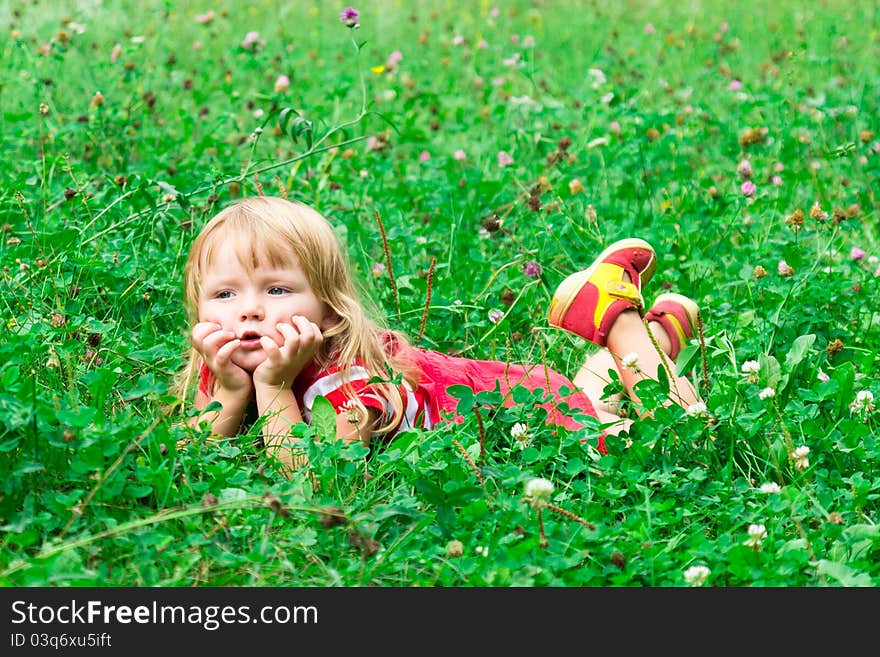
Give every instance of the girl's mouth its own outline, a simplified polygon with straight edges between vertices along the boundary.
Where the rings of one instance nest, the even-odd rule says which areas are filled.
[[[240,346],[249,349],[259,348],[261,335],[259,333],[252,331],[247,331],[240,337]]]

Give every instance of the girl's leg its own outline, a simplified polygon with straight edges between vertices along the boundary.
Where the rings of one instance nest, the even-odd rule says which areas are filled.
[[[623,432],[628,432],[632,423],[632,419],[623,418],[616,414],[605,412],[594,406],[598,420],[604,425],[608,425],[604,427],[605,433],[616,436]]]
[[[592,401],[596,411],[607,416],[599,419],[607,423],[620,414],[620,405],[623,395],[619,393],[604,398],[605,388],[612,380],[607,373],[615,368],[631,399],[638,401],[631,388],[646,375],[656,379],[657,368],[662,364],[654,346],[644,328],[644,324],[636,312],[621,314],[621,316],[635,314],[641,329],[627,319],[618,327],[616,322],[609,336],[609,347],[612,343],[612,334],[616,348],[617,359],[607,347],[589,355],[572,381],[587,394]],[[685,408],[696,401],[696,394],[691,383],[682,376],[673,378],[672,398]],[[676,365],[669,358],[670,340],[664,328],[657,322],[649,322],[648,327],[666,356],[669,367],[674,373]],[[639,353],[638,374],[622,365],[620,358],[631,353]],[[632,420],[623,420],[627,429]],[[615,435],[619,432],[612,430]]]
[[[646,377],[656,379],[661,366],[669,373],[671,400],[685,408],[698,401],[696,390],[688,380],[675,374],[673,359],[693,332],[684,326],[698,313],[697,304],[683,296],[668,294],[661,295],[647,314],[648,327],[637,309],[643,305],[641,288],[653,275],[656,258],[649,243],[637,238],[628,238],[614,243],[603,251],[588,269],[572,274],[561,283],[553,295],[548,313],[548,322],[553,326],[567,330],[607,349],[590,357],[573,380],[590,396],[603,412],[614,411],[614,400],[603,405],[602,397],[611,365],[615,367],[628,394],[635,403],[640,401],[633,391],[634,386]],[[638,367],[625,367],[620,359],[635,353]]]
[[[657,321],[648,321],[648,328],[654,336],[662,351],[668,356],[670,356],[672,352],[672,342],[669,335],[663,326]]]
[[[609,351],[605,347],[600,350],[588,356],[583,365],[572,380],[591,400],[595,409],[604,413],[618,415],[620,410],[620,402],[622,395],[618,393],[604,398],[605,388],[611,381],[608,372],[617,368],[615,362]]]
[[[687,378],[676,375],[673,362],[667,358],[661,358],[649,335],[642,318],[636,309],[622,311],[608,333],[607,347],[629,396],[635,402],[640,402],[633,390],[634,386],[645,378],[657,379],[659,369],[668,367],[671,371],[670,382],[670,399],[685,408],[699,400],[695,389]],[[637,361],[634,367],[625,367],[620,359],[631,354],[637,354]]]
[[[585,362],[572,381],[576,385],[589,397],[600,422],[609,425],[605,429],[606,433],[617,435],[624,431],[628,431],[632,420],[620,416],[619,412],[622,395],[618,393],[608,397],[604,397],[604,388],[611,380],[608,375],[609,370],[613,370],[617,366],[608,350],[604,348],[588,357]]]
[[[594,408],[610,414],[618,415],[620,411],[620,402],[623,395],[618,393],[603,398],[605,387],[612,381],[608,374],[609,370],[617,369],[617,363],[607,348],[603,347],[588,356],[572,381],[582,389],[593,400]],[[663,352],[669,357],[671,353],[671,340],[665,328],[658,321],[650,321],[647,326]],[[674,369],[674,364],[670,360],[670,364]]]

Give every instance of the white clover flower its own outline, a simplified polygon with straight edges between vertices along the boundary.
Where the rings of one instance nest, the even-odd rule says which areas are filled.
[[[512,67],[517,66],[520,61],[520,57],[521,57],[519,53],[514,53],[514,55],[510,57],[503,59],[502,63],[507,67]]]
[[[781,487],[777,483],[773,482],[768,482],[760,485],[760,492],[767,494],[775,494],[781,492]]]
[[[873,393],[869,390],[862,390],[857,393],[854,401],[850,406],[851,409],[860,413],[869,413],[873,411],[875,407],[874,404],[874,398]]]
[[[711,571],[705,565],[695,565],[686,569],[683,574],[685,582],[692,587],[699,587],[703,585]]]
[[[758,373],[760,370],[760,363],[756,360],[748,360],[743,363],[742,368],[742,372],[747,374]]]
[[[758,393],[759,399],[763,400],[774,397],[776,393],[775,389],[771,387],[765,387]]]
[[[638,366],[639,355],[635,352],[631,352],[623,356],[621,360],[622,365],[627,369],[631,369],[634,373],[638,373],[640,370]]]
[[[748,378],[749,382],[757,382],[760,369],[760,363],[756,360],[748,360],[743,363],[741,370]]]
[[[513,439],[523,444],[523,448],[528,441],[530,436],[528,426],[524,423],[518,422],[513,425],[510,432]]]
[[[800,446],[790,453],[790,457],[796,469],[803,470],[810,466],[808,456],[810,450],[808,446],[803,445]]]
[[[353,399],[348,399],[340,406],[346,419],[352,424],[358,424],[360,421],[360,410],[358,402]]]
[[[816,377],[819,381],[823,382],[827,382],[830,378],[828,374],[823,371],[824,370],[819,369],[817,372]]]
[[[498,309],[493,309],[488,311],[488,317],[491,323],[496,324],[504,318],[504,312]]]
[[[554,489],[552,482],[543,478],[533,478],[525,483],[525,496],[532,501],[533,506],[540,507],[548,501]]]
[[[696,402],[696,403],[689,405],[686,410],[686,415],[693,417],[704,417],[707,413],[707,407],[705,403],[701,402]]]
[[[527,95],[521,96],[512,96],[507,100],[511,105],[518,106],[530,106],[535,104],[534,99]]]
[[[747,531],[748,531],[749,539],[744,544],[751,547],[756,548],[760,547],[763,539],[767,536],[766,527],[762,524],[750,524]]]
[[[592,82],[592,87],[595,89],[607,82],[606,74],[600,69],[596,68],[589,68],[588,71],[588,75]]]

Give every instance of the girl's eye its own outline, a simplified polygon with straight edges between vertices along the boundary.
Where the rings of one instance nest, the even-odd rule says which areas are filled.
[[[221,299],[228,299],[232,297],[233,295],[231,291],[227,290],[222,290],[216,294],[216,298]]]
[[[273,295],[279,295],[284,294],[288,291],[286,289],[278,286],[273,286],[268,289],[268,294]]]

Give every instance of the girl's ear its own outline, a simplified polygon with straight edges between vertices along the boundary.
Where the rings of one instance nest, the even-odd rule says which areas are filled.
[[[328,307],[325,307],[325,312],[319,324],[319,328],[323,332],[337,325],[342,320],[337,313]]]

